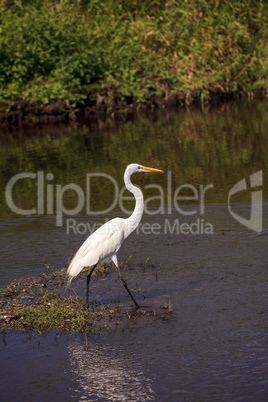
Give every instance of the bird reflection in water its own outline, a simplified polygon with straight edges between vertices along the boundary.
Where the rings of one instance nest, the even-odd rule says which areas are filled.
[[[75,374],[76,380],[79,384],[79,389],[72,391],[81,394],[80,400],[85,400],[134,401],[144,401],[155,400],[155,394],[152,388],[152,384],[153,380],[145,375],[142,368],[138,364],[133,362],[119,350],[111,348],[99,343],[94,343],[87,348],[79,340],[74,340],[68,347],[71,364],[71,371]]]

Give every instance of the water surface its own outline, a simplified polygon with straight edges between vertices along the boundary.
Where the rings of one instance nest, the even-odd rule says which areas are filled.
[[[87,334],[88,349],[84,337],[77,336],[18,334],[10,330],[1,343],[0,394],[3,400],[50,400],[54,398],[69,400],[172,400],[189,401],[212,400],[263,401],[267,399],[267,263],[268,259],[267,236],[267,148],[268,117],[266,104],[251,102],[243,104],[228,104],[214,110],[165,111],[122,121],[81,122],[65,126],[47,126],[1,132],[0,182],[3,190],[0,205],[1,243],[1,286],[5,286],[16,278],[41,273],[47,264],[62,268],[96,224],[114,216],[126,216],[118,201],[107,214],[87,214],[86,203],[76,215],[62,214],[62,226],[57,226],[56,205],[56,185],[64,186],[74,182],[86,194],[86,174],[91,173],[104,173],[113,177],[120,191],[123,187],[123,174],[126,164],[134,162],[163,169],[165,174],[135,175],[132,180],[143,189],[147,207],[140,226],[125,242],[119,254],[119,261],[130,260],[122,269],[141,306],[151,310],[162,311],[165,304],[172,304],[172,312],[166,319],[149,317],[123,323],[100,335]],[[45,193],[43,213],[21,216],[11,211],[4,197],[4,189],[11,178],[20,172],[43,173]],[[251,211],[250,175],[261,170],[264,183],[256,189],[262,191],[263,209],[262,230],[257,232],[239,222],[231,215],[227,204],[229,191],[236,183],[245,178],[249,190],[241,191],[232,198],[231,208],[238,215],[249,220]],[[92,278],[91,297],[102,303],[131,303],[115,271],[106,278]],[[95,212],[109,208],[115,188],[110,181],[96,176],[92,178],[90,192],[90,209]],[[21,209],[38,208],[38,181],[29,178],[19,181],[14,187],[13,202]],[[176,189],[184,183],[196,188],[197,199],[180,201],[180,213],[174,200]],[[69,210],[77,205],[77,193],[67,190],[64,196],[64,207]],[[78,280],[73,286],[81,296],[85,296],[85,282]],[[51,213],[47,210],[48,187],[54,203]],[[202,211],[201,186],[212,185],[205,194]],[[124,199],[124,207],[131,210],[134,203]],[[188,187],[184,195],[193,196]],[[70,230],[70,219],[76,222]]]

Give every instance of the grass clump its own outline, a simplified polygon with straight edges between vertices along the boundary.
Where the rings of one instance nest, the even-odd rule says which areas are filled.
[[[22,332],[34,330],[40,332],[48,332],[55,329],[68,333],[72,332],[81,333],[87,331],[89,326],[89,314],[86,308],[77,297],[70,297],[66,299],[61,298],[52,293],[46,295],[43,299],[29,304],[16,302],[10,303],[7,305],[1,313],[2,328],[5,328],[9,326]]]
[[[23,332],[33,330],[40,332],[45,332],[57,329],[67,332],[83,332],[87,330],[89,325],[89,313],[84,304],[77,296],[70,296],[66,298],[62,295],[60,291],[65,284],[66,270],[57,271],[53,268],[47,266],[47,272],[37,277],[18,280],[8,286],[0,291],[0,329],[4,330],[9,327],[19,330]]]
[[[23,279],[13,282],[5,288],[0,289],[0,331],[4,332],[9,328],[15,329],[22,332],[33,331],[44,333],[54,330],[58,330],[65,333],[86,333],[93,330],[99,330],[108,329],[121,323],[126,319],[135,319],[148,316],[166,318],[161,314],[157,314],[156,312],[141,308],[137,311],[131,307],[125,307],[121,304],[112,306],[112,305],[97,304],[93,307],[88,309],[85,303],[76,294],[65,296],[64,292],[66,284],[66,270],[64,269],[58,271],[51,267],[47,266],[47,271],[37,277]],[[96,270],[96,275],[102,277],[110,272],[110,268],[99,266]],[[84,269],[83,274],[87,274],[88,270]],[[165,311],[165,315],[171,311]]]
[[[267,48],[268,28],[268,3],[263,1],[195,0],[181,1],[173,0],[162,2],[156,0],[115,2],[111,0],[96,1],[50,0],[14,1],[0,0],[1,33],[0,38],[0,107],[4,111],[16,108],[36,110],[43,106],[48,113],[53,109],[55,113],[70,112],[75,113],[79,109],[87,107],[121,108],[127,105],[162,104],[169,101],[186,103],[198,98],[204,102],[217,93],[226,96],[233,94],[251,96],[267,93],[268,71],[268,52]]]
[[[5,288],[0,290],[0,328],[2,331],[10,327],[24,332],[33,330],[42,333],[57,329],[63,332],[70,333],[85,333],[98,322],[106,320],[114,314],[119,312],[120,308],[112,309],[108,306],[97,307],[94,309],[87,309],[86,304],[76,295],[69,295],[65,297],[64,292],[66,284],[66,269],[57,270],[47,265],[47,271],[37,277],[23,279],[13,282]],[[102,266],[99,272],[103,275],[104,269]]]

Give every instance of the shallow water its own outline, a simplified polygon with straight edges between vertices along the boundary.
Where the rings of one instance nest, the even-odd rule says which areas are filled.
[[[12,133],[2,138],[2,166],[1,181],[4,189],[11,176],[20,172],[53,172],[56,184],[76,183],[83,188],[86,172],[109,172],[108,166],[113,165],[112,174],[121,188],[124,165],[133,161],[164,169],[165,175],[132,179],[141,186],[146,198],[158,194],[149,192],[148,184],[160,184],[164,192],[164,210],[154,214],[145,213],[140,228],[126,240],[119,253],[119,261],[129,260],[122,268],[129,284],[142,308],[164,313],[164,304],[172,304],[172,314],[126,321],[104,333],[87,335],[87,348],[85,338],[79,336],[19,334],[10,330],[1,342],[0,389],[1,400],[94,400],[225,401],[266,401],[268,392],[267,325],[267,263],[268,259],[267,236],[267,144],[268,121],[265,104],[235,105],[213,111],[196,111],[154,115],[123,123],[113,127],[113,123],[90,125],[83,123],[82,127],[64,127],[58,132],[53,128],[41,128],[34,140],[25,130],[17,140]],[[87,215],[84,208],[75,216],[63,216],[63,226],[56,226],[56,214],[40,214],[20,216],[10,211],[3,198],[1,202],[1,287],[17,278],[43,272],[45,263],[62,268],[89,233],[85,225],[104,221],[106,216]],[[227,203],[229,190],[240,180],[246,178],[249,189],[249,176],[260,169],[263,173],[263,185],[256,188],[262,191],[263,207],[262,230],[257,232],[237,221],[230,213]],[[91,297],[98,302],[131,305],[129,298],[115,271],[104,278],[92,278]],[[169,199],[168,170],[172,175],[172,196],[180,184],[188,183],[200,191],[200,185],[214,184],[205,196],[204,213],[200,214],[200,199],[180,203],[181,210],[196,213],[184,216]],[[22,208],[33,208],[36,204],[36,184],[29,179],[27,185],[22,181],[13,199]],[[97,179],[92,194],[92,209],[105,209],[113,191],[109,185],[99,188]],[[251,195],[249,190],[240,193],[231,203],[232,210],[249,221]],[[85,297],[85,282],[79,279],[72,284],[81,297]],[[147,204],[149,213],[159,210],[159,198]],[[124,215],[117,204],[108,214],[108,218]],[[66,209],[75,205],[71,194],[66,194]],[[68,219],[75,219],[76,227],[67,232]],[[204,233],[205,224],[210,224],[211,233]],[[115,149],[120,149],[120,159],[116,154]],[[104,202],[98,203],[99,197],[104,198]],[[130,210],[133,203],[126,203]],[[74,142],[70,149],[71,138]]]

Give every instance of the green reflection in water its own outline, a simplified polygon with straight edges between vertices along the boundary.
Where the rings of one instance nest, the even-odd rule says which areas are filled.
[[[206,192],[206,202],[226,202],[229,189],[238,181],[262,168],[264,175],[264,192],[267,173],[268,127],[268,104],[259,102],[227,103],[214,110],[183,109],[178,111],[165,110],[147,114],[141,114],[134,118],[119,122],[115,120],[98,121],[60,126],[48,126],[2,133],[0,137],[0,186],[4,190],[9,179],[19,172],[44,172],[46,192],[48,183],[55,194],[56,184],[63,186],[69,183],[76,183],[86,194],[86,174],[92,172],[107,173],[115,179],[120,190],[123,186],[123,173],[126,165],[135,162],[165,170],[165,175],[136,175],[133,181],[142,187],[146,197],[160,194],[156,188],[149,190],[144,187],[149,184],[159,184],[163,189],[167,203],[168,183],[167,172],[172,171],[172,195],[178,186],[187,183],[195,186],[213,184],[213,189]],[[90,205],[92,210],[102,210],[109,207],[114,196],[114,187],[111,181],[106,178],[93,178],[91,182]],[[35,208],[37,204],[37,181],[32,179],[23,179],[15,185],[13,194],[16,205],[22,208]],[[64,197],[64,206],[69,209],[77,205],[77,196],[75,191],[68,190]],[[3,190],[1,199],[1,217],[14,215],[6,205]],[[134,204],[125,202],[124,206],[131,209]],[[45,176],[52,172],[53,178],[49,181]],[[249,193],[242,198],[248,201]],[[158,207],[159,202],[149,204]]]

